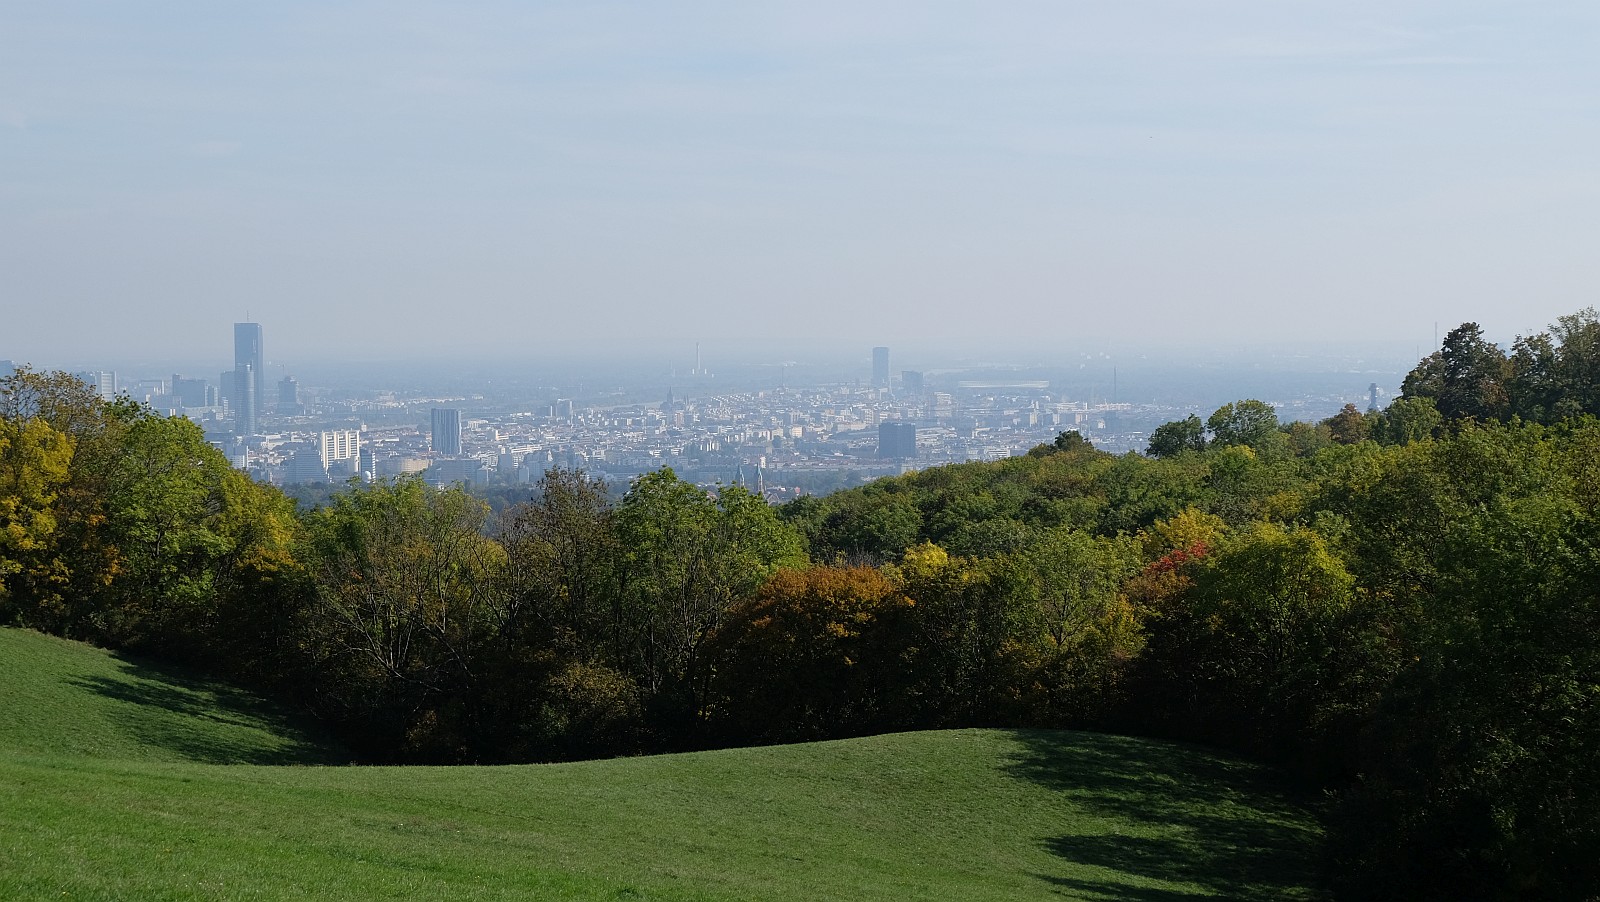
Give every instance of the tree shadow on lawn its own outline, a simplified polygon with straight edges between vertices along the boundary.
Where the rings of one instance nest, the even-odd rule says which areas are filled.
[[[344,763],[330,743],[319,741],[314,730],[277,705],[241,689],[216,681],[184,673],[174,667],[153,665],[120,653],[112,656],[118,672],[115,676],[89,675],[70,679],[70,684],[123,704],[112,707],[109,717],[132,738],[145,745],[161,749],[196,763],[278,765]]]
[[[1007,768],[1012,774],[1064,794],[1088,815],[1122,822],[1128,832],[1107,832],[1090,827],[1047,839],[1045,847],[1064,860],[1151,880],[1202,887],[1203,893],[1098,882],[1080,877],[1040,875],[1065,894],[1087,899],[1126,899],[1164,902],[1219,897],[1243,900],[1319,898],[1322,833],[1312,812],[1295,801],[1295,789],[1263,768],[1191,747],[1091,733],[1013,730],[1023,750]]]

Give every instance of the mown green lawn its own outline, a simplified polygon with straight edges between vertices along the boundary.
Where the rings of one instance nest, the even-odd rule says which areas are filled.
[[[1030,899],[1141,900],[1317,898],[1320,830],[1310,812],[1284,795],[1260,769],[1193,748],[1120,737],[1068,732],[971,730],[902,734],[858,740],[556,765],[488,768],[397,768],[282,765],[282,760],[337,761],[340,755],[277,711],[243,693],[81,646],[15,630],[0,631],[0,898],[101,899]]]
[[[18,629],[0,629],[0,757],[87,758],[127,761],[199,762],[221,764],[337,764],[348,760],[337,747],[280,708],[236,687],[77,643]]]

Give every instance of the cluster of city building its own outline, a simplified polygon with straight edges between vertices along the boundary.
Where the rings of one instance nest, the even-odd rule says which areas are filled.
[[[955,461],[994,459],[1019,454],[1074,428],[1106,447],[1138,447],[1145,436],[1130,405],[1066,400],[1052,393],[1048,382],[970,382],[913,371],[891,373],[888,347],[873,348],[871,381],[717,393],[699,359],[690,377],[698,377],[695,396],[681,397],[670,383],[658,402],[603,405],[559,398],[527,404],[473,406],[473,399],[373,393],[367,400],[333,399],[327,390],[304,391],[292,374],[268,383],[262,325],[238,322],[234,327],[234,366],[216,381],[174,373],[170,378],[119,381],[111,371],[78,374],[107,398],[123,393],[163,413],[191,417],[234,464],[265,480],[284,485],[374,479],[416,473],[437,484],[529,483],[553,466],[575,467],[619,483],[666,465],[702,485],[739,483],[777,499],[861,479]]]
[[[996,378],[994,372],[891,370],[888,347],[873,348],[871,376],[758,389],[713,377],[698,356],[688,376],[660,376],[661,394],[650,400],[603,395],[556,397],[552,392],[501,390],[496,395],[384,390],[355,392],[336,386],[301,386],[292,374],[269,380],[261,324],[234,324],[234,365],[214,382],[192,375],[120,380],[114,372],[92,371],[75,374],[107,399],[125,395],[161,413],[190,417],[235,465],[277,485],[333,483],[417,474],[436,484],[523,484],[537,481],[549,467],[576,467],[618,485],[666,465],[698,485],[743,484],[777,501],[927,466],[1020,455],[1073,429],[1098,447],[1115,452],[1143,450],[1152,428],[1193,410],[1072,398],[1050,381]],[[1328,415],[1347,399],[1334,395],[1293,400],[1279,410],[1308,420]],[[0,377],[11,371],[9,361],[0,361]]]

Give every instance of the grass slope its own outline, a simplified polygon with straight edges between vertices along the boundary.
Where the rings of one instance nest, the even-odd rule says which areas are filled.
[[[452,899],[1014,899],[1149,900],[1314,898],[1318,829],[1313,818],[1253,767],[1196,749],[1119,737],[1066,732],[969,730],[895,735],[847,741],[557,765],[491,768],[302,767],[201,764],[194,759],[238,761],[294,752],[328,758],[303,736],[277,739],[261,704],[205,684],[172,679],[102,652],[17,631],[0,632],[0,898],[155,899],[445,898]],[[105,692],[95,678],[182,687],[177,704],[164,688],[141,693]],[[137,732],[151,722],[164,724],[151,739]]]
[[[348,759],[280,708],[228,684],[198,677],[179,669],[24,630],[0,629],[0,755],[85,757],[131,761],[182,761],[219,764],[282,764],[337,763]]]

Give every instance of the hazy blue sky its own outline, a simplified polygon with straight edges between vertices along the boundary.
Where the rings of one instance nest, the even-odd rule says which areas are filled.
[[[0,358],[77,360],[131,346],[147,356],[230,352],[230,323],[248,311],[266,327],[269,356],[569,353],[608,342],[631,348],[708,344],[1028,347],[1145,332],[1152,341],[1224,344],[1376,335],[1427,344],[1434,330],[1475,318],[1502,341],[1598,300],[1600,256],[1600,3],[1449,0],[958,3],[269,2],[0,0]]]

